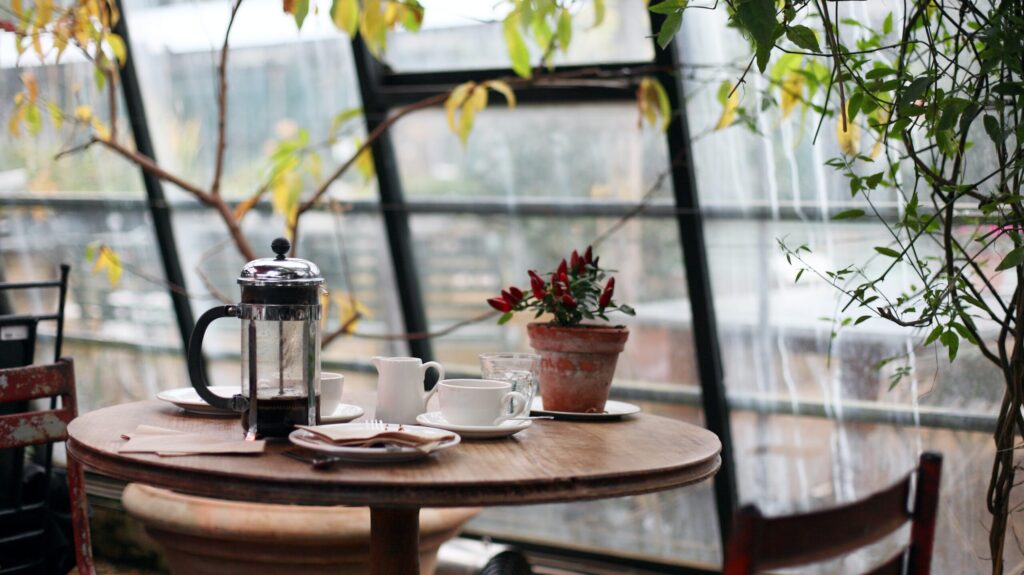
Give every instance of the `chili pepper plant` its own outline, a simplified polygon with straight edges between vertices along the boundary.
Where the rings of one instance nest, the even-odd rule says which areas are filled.
[[[535,312],[535,319],[550,313],[554,325],[567,327],[580,325],[584,320],[598,320],[609,321],[607,313],[617,311],[631,316],[635,315],[635,309],[625,304],[619,304],[614,301],[615,278],[608,275],[615,271],[599,268],[599,257],[594,257],[592,247],[588,246],[582,255],[575,249],[568,259],[563,258],[555,271],[542,275],[534,270],[529,270],[530,287],[527,291],[512,285],[502,291],[500,296],[488,299],[488,305],[504,314],[498,320],[499,325],[506,323],[518,312],[530,310]]]

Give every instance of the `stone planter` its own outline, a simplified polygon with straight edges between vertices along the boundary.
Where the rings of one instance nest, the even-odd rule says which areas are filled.
[[[190,496],[139,484],[130,484],[124,491],[122,502],[129,513],[145,525],[147,533],[163,547],[172,573],[194,575],[278,575],[283,573],[360,575],[369,573],[370,511],[364,507],[322,507],[245,503]],[[478,513],[479,509],[422,509],[420,515],[420,551],[421,575],[434,574],[439,545],[458,534],[463,524]]]
[[[541,355],[540,388],[545,410],[591,413],[604,411],[619,355],[624,348],[629,332],[624,326],[600,326],[586,325],[565,327],[544,323],[531,323],[527,326],[532,348]]]

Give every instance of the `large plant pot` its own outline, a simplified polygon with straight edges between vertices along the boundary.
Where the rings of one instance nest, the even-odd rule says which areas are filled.
[[[541,394],[545,410],[590,413],[604,411],[619,355],[623,350],[630,331],[623,326],[583,326],[565,327],[544,323],[531,323],[527,326],[532,348],[542,357],[539,377]]]
[[[307,575],[365,575],[369,574],[370,511],[364,507],[323,507],[234,502],[185,495],[141,484],[129,484],[121,499],[129,513],[144,525],[148,534],[162,546],[173,575],[276,575],[292,573]],[[420,553],[421,575],[433,574],[437,563],[437,551],[440,545],[457,534],[464,523],[478,513],[478,509],[428,509],[420,512]]]

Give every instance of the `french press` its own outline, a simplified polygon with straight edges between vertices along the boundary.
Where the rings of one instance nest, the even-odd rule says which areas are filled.
[[[211,406],[241,413],[241,423],[248,437],[286,437],[296,425],[315,424],[319,418],[321,315],[320,295],[324,281],[317,266],[308,260],[285,257],[291,246],[287,239],[277,238],[270,245],[277,257],[258,259],[245,264],[237,281],[241,288],[241,303],[211,308],[199,317],[191,336],[188,349],[188,365],[191,382],[201,398]],[[207,328],[213,321],[223,317],[236,317],[242,319],[241,342],[241,393],[229,398],[216,395],[209,388],[202,367],[202,344]]]

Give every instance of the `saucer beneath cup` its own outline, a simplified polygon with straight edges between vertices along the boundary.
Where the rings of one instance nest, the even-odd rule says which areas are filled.
[[[354,405],[341,403],[337,405],[331,413],[321,413],[320,419],[322,424],[346,423],[355,419],[363,415],[364,411],[361,407]]]
[[[464,439],[486,439],[508,437],[527,428],[532,424],[532,420],[507,420],[497,425],[485,426],[458,425],[448,422],[440,411],[433,411],[417,415],[416,420],[420,425],[442,429],[458,433]]]

